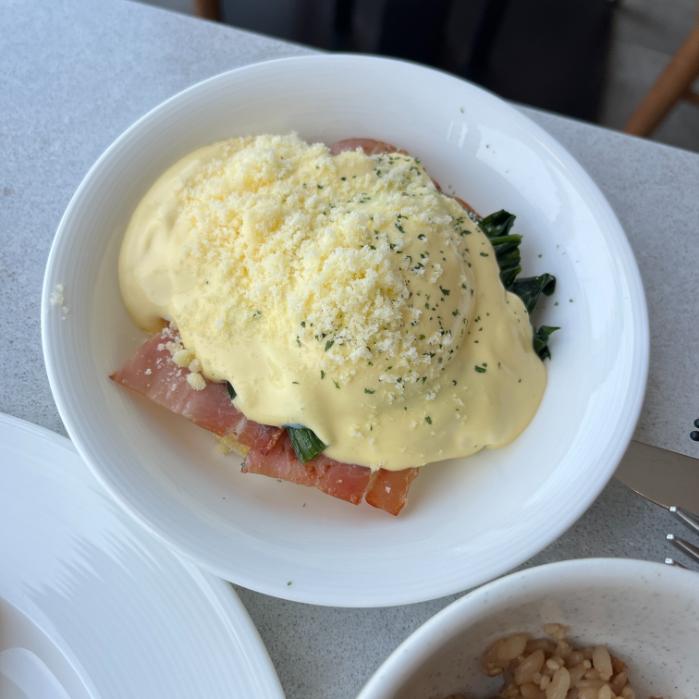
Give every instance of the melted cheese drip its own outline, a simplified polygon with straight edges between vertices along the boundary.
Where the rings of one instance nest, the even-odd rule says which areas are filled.
[[[532,328],[521,300],[503,289],[491,243],[455,200],[439,193],[418,160],[400,153],[370,157],[358,150],[333,156],[323,144],[308,145],[294,135],[236,138],[199,149],[177,162],[157,180],[135,211],[122,244],[119,267],[122,296],[136,324],[155,331],[164,319],[177,323],[184,345],[195,354],[207,379],[229,381],[238,393],[234,404],[250,419],[270,425],[303,425],[312,429],[327,446],[325,453],[339,461],[396,470],[506,445],[526,427],[539,405],[546,383],[545,369],[532,348]]]

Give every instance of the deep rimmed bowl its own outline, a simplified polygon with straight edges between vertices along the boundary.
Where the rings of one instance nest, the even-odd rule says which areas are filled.
[[[399,61],[362,56],[320,55],[250,65],[209,79],[169,99],[139,120],[113,143],[85,176],[62,218],[48,260],[43,291],[42,334],[47,371],[59,412],[80,454],[116,500],[154,533],[216,575],[262,592],[304,602],[341,606],[384,606],[426,600],[475,586],[512,568],[545,547],[575,521],[607,483],[628,444],[641,407],[648,363],[648,327],[641,281],[628,242],[609,204],[579,164],[550,136],[513,107],[476,86],[434,70]],[[427,467],[414,485],[408,507],[397,520],[367,507],[356,508],[308,489],[239,473],[239,459],[218,454],[210,435],[112,384],[107,378],[133,351],[142,338],[124,310],[117,285],[117,257],[123,231],[137,202],[160,173],[187,152],[218,139],[246,134],[294,130],[308,139],[329,142],[353,135],[388,140],[418,155],[446,190],[458,193],[484,214],[503,207],[517,214],[516,230],[524,235],[523,253],[525,273],[555,272],[559,289],[538,314],[540,322],[563,327],[553,340],[548,385],[541,407],[527,430],[509,447]],[[68,317],[48,301],[56,285],[63,284]]]

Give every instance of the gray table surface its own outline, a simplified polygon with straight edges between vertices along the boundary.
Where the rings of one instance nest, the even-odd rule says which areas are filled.
[[[121,0],[59,0],[43,3],[3,0],[0,4],[0,280],[0,356],[2,360],[0,410],[65,433],[48,388],[41,353],[39,318],[40,290],[46,257],[61,214],[88,167],[120,132],[147,110],[188,85],[219,72],[261,60],[308,53],[308,49]],[[621,219],[639,261],[648,296],[652,331],[652,359],[648,393],[636,439],[697,457],[699,448],[686,437],[699,410],[692,350],[699,345],[699,326],[696,321],[696,243],[699,213],[699,155],[635,139],[556,116],[525,110],[564,144],[596,179]],[[289,698],[329,699],[354,696],[373,670],[410,632],[456,597],[408,606],[377,610],[332,609],[287,602],[240,589],[239,593],[264,638]],[[565,535],[525,565],[529,566],[569,558],[615,555],[661,561],[667,553],[663,534],[673,527],[670,518],[613,480],[588,512]]]

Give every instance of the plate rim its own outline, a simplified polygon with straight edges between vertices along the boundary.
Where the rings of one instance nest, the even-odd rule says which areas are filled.
[[[277,672],[262,638],[247,609],[230,583],[195,565],[189,558],[180,556],[176,551],[168,547],[163,547],[162,554],[176,559],[209,606],[216,602],[216,614],[230,641],[236,640],[230,630],[235,628],[239,636],[236,650],[242,652],[246,665],[255,670],[255,674],[247,676],[261,697],[272,699],[283,699],[285,695]],[[0,432],[7,427],[12,431],[22,430],[54,447],[65,450],[82,463],[82,470],[71,471],[67,475],[77,481],[83,487],[95,487],[97,483],[88,483],[86,478],[91,477],[92,473],[70,439],[45,427],[0,411]],[[129,516],[128,523],[141,538],[149,539],[152,534]],[[56,462],[50,461],[46,464],[46,470],[56,472]],[[70,656],[78,655],[70,648]],[[93,683],[92,677],[88,677],[91,687]],[[0,444],[0,452],[5,447]],[[76,660],[81,665],[79,655]]]
[[[426,601],[463,591],[469,587],[481,585],[510,571],[556,540],[582,516],[609,482],[631,439],[642,408],[648,374],[650,345],[647,306],[640,273],[628,239],[611,205],[592,178],[577,160],[559,141],[513,105],[482,87],[442,71],[413,62],[364,54],[346,54],[339,53],[294,56],[255,62],[217,74],[189,86],[156,105],[123,131],[103,152],[89,169],[70,200],[58,225],[47,260],[42,290],[41,313],[42,349],[52,394],[60,415],[76,449],[101,484],[120,505],[162,542],[217,576],[258,592],[291,601],[346,608],[390,607]],[[613,239],[623,267],[633,309],[634,351],[629,360],[631,366],[625,413],[619,415],[616,434],[608,440],[604,457],[607,465],[594,485],[583,492],[567,514],[550,527],[545,537],[538,533],[504,564],[495,565],[476,582],[458,582],[454,576],[431,585],[428,591],[401,593],[359,594],[351,599],[336,596],[332,590],[313,588],[309,593],[295,586],[281,588],[270,581],[236,573],[233,569],[208,560],[203,552],[194,550],[175,532],[170,532],[150,515],[137,509],[97,465],[99,458],[82,440],[79,430],[64,403],[59,373],[53,363],[52,336],[48,330],[51,312],[49,298],[54,281],[52,271],[62,239],[66,234],[66,224],[93,175],[130,134],[176,102],[214,83],[245,72],[271,68],[284,64],[321,63],[341,63],[347,62],[368,64],[374,62],[407,66],[426,75],[433,75],[466,85],[498,103],[512,118],[525,124],[541,145],[577,177],[584,189],[586,202],[593,201],[595,211],[603,212],[613,231]]]

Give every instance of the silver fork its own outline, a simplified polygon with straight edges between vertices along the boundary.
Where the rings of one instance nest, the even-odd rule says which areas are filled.
[[[684,553],[696,562],[699,562],[699,547],[687,540],[672,533],[668,533],[665,538],[676,548]],[[695,534],[699,535],[699,516],[693,513],[673,505],[666,508],[673,516],[692,530]],[[665,564],[686,568],[686,566],[670,557],[665,559]],[[665,506],[656,502],[657,505]]]
[[[677,520],[689,528],[694,534],[699,535],[699,515],[685,509],[672,505],[669,506],[652,497],[638,489],[627,486],[634,492],[647,501],[666,510]],[[699,547],[686,539],[669,532],[666,536],[666,540],[671,543],[674,547],[685,554],[695,562],[699,563]],[[671,557],[666,557],[664,560],[665,564],[685,569],[687,569],[687,566]]]
[[[673,533],[667,534],[666,540],[695,563],[699,563],[699,547],[693,541],[699,542],[699,514],[697,514],[699,487],[699,459],[632,441],[616,472],[616,477],[634,492],[655,505],[661,507],[693,532],[694,536],[690,536],[691,541]],[[672,558],[665,558],[667,564],[685,568],[686,566]],[[693,425],[699,429],[699,417]]]

